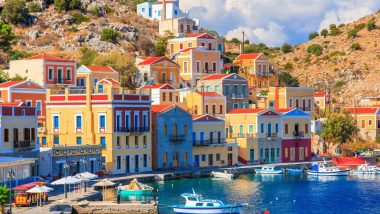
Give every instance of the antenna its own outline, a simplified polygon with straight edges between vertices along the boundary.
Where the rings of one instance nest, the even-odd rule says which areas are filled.
[[[196,194],[193,188],[192,187],[193,194],[196,195]]]

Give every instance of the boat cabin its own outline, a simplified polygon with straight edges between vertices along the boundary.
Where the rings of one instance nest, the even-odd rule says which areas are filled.
[[[223,206],[223,202],[219,200],[215,200],[203,199],[202,195],[194,194],[185,193],[185,194],[180,195],[187,200],[185,206],[198,207],[218,207]]]
[[[275,171],[275,167],[271,166],[264,166],[266,167],[262,167],[262,171]]]

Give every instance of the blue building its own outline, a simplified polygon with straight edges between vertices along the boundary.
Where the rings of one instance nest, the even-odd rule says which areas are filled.
[[[152,162],[153,170],[162,169],[188,168],[192,166],[192,116],[187,112],[181,108],[175,105],[152,105],[152,158],[153,156]]]

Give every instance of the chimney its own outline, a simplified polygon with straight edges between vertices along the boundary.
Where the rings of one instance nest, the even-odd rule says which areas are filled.
[[[161,12],[161,20],[166,20],[166,0],[162,0],[162,4],[163,4]]]

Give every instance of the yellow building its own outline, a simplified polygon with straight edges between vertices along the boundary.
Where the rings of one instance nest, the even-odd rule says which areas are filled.
[[[168,41],[168,52],[170,53],[170,57],[178,53],[183,50],[190,48],[199,47],[205,47],[206,50],[217,50],[222,51],[222,46],[223,48],[222,42],[217,38],[210,34],[206,33],[199,33],[195,34],[187,34],[183,37],[176,38],[170,39]]]
[[[194,88],[200,79],[207,76],[211,74],[219,74],[222,68],[222,64],[220,55],[220,51],[216,50],[207,50],[206,47],[190,47],[192,48],[187,48],[180,51],[176,56],[176,61],[181,67],[180,71],[180,75],[181,79],[189,84],[191,88]]]
[[[368,140],[376,140],[380,138],[380,107],[358,107],[356,108],[346,108],[347,111],[350,112],[356,121],[357,127],[359,128],[361,136],[365,139]]]
[[[238,147],[239,161],[245,163],[269,163],[280,162],[282,161],[281,154],[281,141],[280,137],[281,129],[281,115],[272,109],[263,109],[258,108],[254,109],[234,109],[226,115],[226,126],[228,141],[234,141],[238,143]]]
[[[237,151],[237,143],[226,143],[225,134],[225,124],[224,120],[215,117],[207,114],[205,115],[193,115],[193,130],[192,134],[193,148],[193,155],[194,167],[224,166],[232,166],[236,164],[238,160]]]
[[[200,115],[209,114],[218,117],[223,117],[226,112],[226,97],[222,95],[215,92],[202,92],[197,91],[193,92],[189,92],[183,99],[183,103],[179,104],[190,113],[196,115]]]
[[[327,96],[326,98],[326,93],[322,92],[315,92],[314,95],[314,102],[316,110],[323,109],[327,108],[326,107],[326,105],[327,99],[326,101]]]
[[[149,95],[132,93],[128,91],[122,92],[120,88],[115,88],[113,84],[102,84],[103,88],[92,89],[92,85],[90,81],[86,81],[86,88],[67,88],[63,92],[47,91],[47,140],[46,147],[69,146],[82,146],[101,145],[102,149],[102,157],[103,171],[107,173],[116,174],[124,174],[148,171],[151,171],[151,138],[150,109],[151,103]]]
[[[180,82],[179,75],[180,77],[180,66],[175,62],[165,56],[161,57],[150,57],[139,59],[137,59],[137,67],[139,71],[141,77],[144,82],[150,82],[152,81],[157,84],[164,84],[168,83],[177,88]]]
[[[109,66],[87,66],[83,65],[78,68],[76,73],[77,77],[76,79],[77,79],[76,85],[79,87],[86,87],[87,84],[86,81],[89,80],[91,85],[89,85],[93,88],[96,86],[97,82],[103,79],[110,79],[119,80],[119,73]]]

